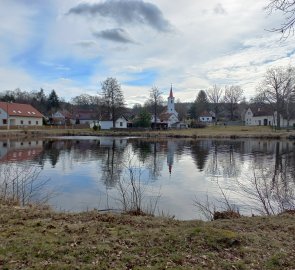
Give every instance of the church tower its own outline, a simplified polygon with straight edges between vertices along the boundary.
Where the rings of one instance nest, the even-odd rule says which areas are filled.
[[[172,113],[176,114],[174,101],[175,99],[173,95],[172,85],[171,84],[170,94],[168,98],[167,111],[168,113]]]

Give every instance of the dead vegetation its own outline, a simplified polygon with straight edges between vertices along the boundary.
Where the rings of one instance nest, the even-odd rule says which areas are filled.
[[[108,214],[100,214],[94,211],[77,214],[55,213],[47,209],[34,207],[26,208],[4,205],[0,205],[0,269],[7,269],[295,269],[295,215],[283,214],[279,216],[267,217],[240,218],[233,220],[217,220],[212,222],[192,221],[178,221],[162,218]]]

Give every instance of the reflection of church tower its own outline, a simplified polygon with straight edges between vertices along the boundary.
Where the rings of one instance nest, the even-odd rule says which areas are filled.
[[[172,171],[172,167],[174,162],[174,154],[176,150],[177,146],[175,142],[173,141],[168,141],[167,146],[167,163],[169,170],[170,175]]]

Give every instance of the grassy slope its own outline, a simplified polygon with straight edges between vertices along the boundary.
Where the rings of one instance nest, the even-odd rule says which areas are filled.
[[[285,215],[270,218],[264,217],[245,218],[210,222],[192,221],[183,222],[159,218],[103,214],[92,212],[77,214],[57,214],[48,210],[34,209],[23,209],[0,205],[0,269],[129,269],[295,269],[295,216]]]

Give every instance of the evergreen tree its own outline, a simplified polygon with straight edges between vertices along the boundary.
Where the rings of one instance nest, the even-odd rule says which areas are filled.
[[[138,127],[150,127],[151,125],[151,114],[147,111],[148,110],[142,109],[139,114],[139,116],[135,124]]]
[[[207,96],[205,91],[204,90],[200,90],[197,97],[195,101],[192,105],[189,112],[191,117],[191,118],[196,119],[205,111],[208,110],[209,106],[209,104]]]
[[[52,90],[50,94],[49,95],[47,102],[47,106],[49,110],[54,109],[60,108],[59,107],[59,98],[55,91],[56,90]]]

